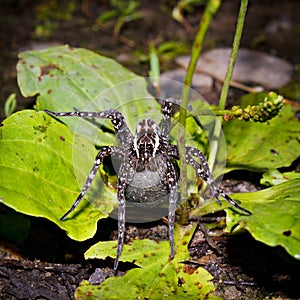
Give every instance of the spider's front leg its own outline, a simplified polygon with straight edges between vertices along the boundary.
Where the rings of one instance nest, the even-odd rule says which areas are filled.
[[[114,109],[111,109],[100,112],[85,112],[81,111],[69,112],[55,112],[48,110],[44,110],[45,112],[57,117],[72,117],[74,116],[79,117],[100,118],[104,119],[108,119],[111,121],[115,131],[118,140],[122,146],[126,146],[132,143],[133,141],[133,136],[125,121],[125,119],[123,115],[118,111]]]
[[[95,176],[100,166],[103,162],[104,157],[110,155],[115,154],[119,154],[120,156],[119,150],[118,148],[111,146],[106,146],[101,149],[98,153],[95,159],[94,164],[79,195],[71,207],[60,219],[61,221],[65,220],[68,215],[76,208],[84,197],[86,193],[90,187]]]
[[[205,157],[201,151],[195,148],[191,147],[186,147],[186,160],[188,164],[192,166],[195,170],[197,175],[207,182],[207,183],[210,187],[214,196],[221,206],[221,202],[219,198],[220,196],[224,198],[227,202],[237,209],[248,215],[251,215],[252,213],[246,209],[245,209],[238,204],[230,197],[220,188],[218,187],[211,173],[207,162]],[[201,165],[193,158],[193,156],[198,158],[200,159]]]
[[[181,100],[179,99],[172,98],[168,98],[163,101],[162,106],[162,115],[163,115],[161,127],[161,133],[167,140],[169,137],[171,126],[171,119],[174,112],[173,109],[174,106],[180,107]],[[202,128],[202,125],[198,117],[194,115],[191,115],[194,119],[198,126]],[[189,105],[186,109],[187,111],[192,112],[192,107]]]
[[[172,111],[174,103],[175,100],[173,98],[169,98],[165,100],[162,105],[162,114],[163,116],[161,128],[161,133],[164,137],[168,139],[170,131],[171,119],[172,115]]]

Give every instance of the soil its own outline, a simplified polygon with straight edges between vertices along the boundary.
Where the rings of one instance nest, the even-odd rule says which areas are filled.
[[[1,76],[0,107],[3,108],[6,99],[12,92],[17,94],[17,110],[32,108],[35,99],[26,99],[20,95],[16,80],[16,70],[17,56],[20,51],[43,48],[59,44],[69,44],[74,47],[83,47],[114,58],[136,73],[146,76],[149,68],[148,63],[145,59],[150,41],[157,45],[167,41],[180,41],[186,48],[175,50],[182,54],[188,54],[193,41],[194,34],[172,19],[171,14],[175,1],[158,1],[154,6],[153,1],[142,1],[140,8],[144,19],[127,23],[121,30],[119,37],[113,37],[113,22],[108,22],[104,27],[97,24],[96,19],[109,8],[107,1],[72,1],[75,6],[70,18],[66,12],[63,18],[49,12],[49,6],[42,2],[31,0],[11,1],[3,3],[0,14],[0,48]],[[108,219],[99,222],[99,228],[107,228],[105,232],[99,230],[93,239],[81,243],[70,240],[58,227],[44,219],[28,217],[31,225],[29,235],[21,242],[17,243],[4,237],[0,238],[0,299],[74,299],[74,291],[82,279],[87,279],[101,267],[103,278],[112,276],[113,261],[85,261],[83,257],[84,251],[97,241],[115,238],[117,226],[116,220]],[[272,248],[257,242],[247,233],[237,236],[218,236],[218,230],[209,231],[200,225],[190,246],[190,251],[195,260],[190,264],[200,264],[212,274],[217,288],[216,294],[226,299],[300,299],[300,290],[298,286],[300,278],[300,264],[294,260],[280,247]],[[241,46],[272,53],[287,60],[296,67],[300,62],[299,45],[300,21],[299,17],[300,1],[291,1],[252,0],[250,2]],[[231,0],[223,3],[210,28],[203,49],[210,49],[222,46],[230,47],[235,27],[239,1]],[[127,225],[127,241],[131,238],[144,238],[167,239],[167,228],[162,220],[154,223]],[[254,177],[245,178],[245,174],[230,174],[230,185],[241,186],[243,190],[251,190],[259,188]],[[186,14],[186,21],[195,31],[204,7],[198,6],[194,13]],[[174,58],[163,54],[161,65],[163,71],[174,68]],[[54,5],[54,10],[63,11],[71,1],[48,1]],[[200,224],[207,224],[224,215],[202,217]],[[216,98],[219,90],[213,90],[206,98]],[[120,264],[121,273],[131,266]],[[5,119],[4,110],[0,108],[0,120]],[[1,207],[1,211],[10,211],[6,207]],[[236,185],[235,176],[239,179]]]

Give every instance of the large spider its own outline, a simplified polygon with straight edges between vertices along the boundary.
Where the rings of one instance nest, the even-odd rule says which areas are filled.
[[[176,205],[178,196],[177,187],[177,175],[174,161],[179,159],[179,154],[178,147],[169,142],[170,125],[174,100],[170,98],[164,101],[162,105],[162,117],[161,128],[151,119],[145,119],[139,122],[137,126],[135,136],[131,133],[122,114],[115,109],[111,109],[100,112],[84,112],[80,111],[70,112],[54,112],[47,110],[44,111],[57,117],[70,116],[100,118],[106,118],[111,120],[120,146],[103,146],[97,155],[93,166],[79,195],[71,207],[61,218],[63,221],[76,208],[90,187],[99,167],[103,163],[104,157],[109,156],[115,157],[122,160],[118,172],[117,194],[118,200],[118,241],[116,257],[114,265],[114,269],[116,272],[122,250],[125,227],[125,200],[142,203],[154,202],[160,199],[168,197],[169,203],[168,223],[169,229],[170,251],[170,258],[174,258],[174,226]],[[220,196],[237,209],[249,215],[252,213],[239,205],[219,188],[213,178],[205,158],[201,151],[195,148],[186,146],[186,162],[194,168],[197,175],[207,182],[210,187],[212,194],[221,206]],[[195,158],[199,159],[200,163],[195,160]]]

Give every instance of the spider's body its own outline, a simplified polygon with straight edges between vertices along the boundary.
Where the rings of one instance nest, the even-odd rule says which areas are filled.
[[[125,228],[125,201],[129,201],[137,203],[141,203],[145,206],[155,204],[160,201],[169,200],[169,212],[168,216],[170,247],[171,245],[170,258],[174,258],[174,226],[176,205],[178,196],[177,188],[177,174],[174,161],[179,159],[178,147],[168,142],[169,136],[172,107],[175,104],[173,99],[168,99],[164,101],[162,109],[163,118],[161,128],[151,119],[145,119],[138,123],[135,135],[131,133],[122,114],[116,110],[112,109],[101,112],[58,112],[45,111],[55,116],[70,116],[100,118],[106,118],[112,121],[115,131],[119,146],[106,146],[101,149],[96,157],[94,165],[79,196],[69,210],[63,216],[60,220],[63,220],[74,210],[83,198],[90,186],[105,156],[110,156],[118,158],[121,162],[118,174],[117,194],[119,206],[118,207],[118,242],[116,258],[114,268],[116,271],[122,250]],[[190,147],[186,147],[186,162],[195,169],[197,175],[207,182],[211,189],[213,195],[221,205],[219,198],[221,196],[233,206],[247,214],[252,214],[241,207],[218,187],[213,178],[209,169],[204,155],[197,149]],[[194,159],[199,158],[199,162]]]
[[[137,166],[136,172],[131,179],[130,177],[127,183],[128,185],[125,191],[125,195],[126,201],[137,203],[143,203],[143,205],[152,205],[163,201],[169,192],[168,187],[166,183],[161,181],[160,173],[166,172],[166,168],[165,163],[162,159],[154,159],[153,162],[148,170],[140,170],[140,166]],[[160,163],[159,167],[153,164],[157,164]]]
[[[132,176],[128,177],[125,195],[126,200],[137,203],[142,203],[145,205],[152,205],[165,200],[170,191],[168,184],[165,180],[168,172],[173,173],[172,162],[168,155],[168,144],[165,138],[161,134],[160,129],[154,121],[150,119],[145,119],[138,124],[131,151],[129,155],[133,171]]]

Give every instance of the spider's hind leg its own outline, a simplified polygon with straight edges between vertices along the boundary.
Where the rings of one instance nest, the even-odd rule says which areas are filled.
[[[195,148],[191,147],[186,147],[186,160],[189,165],[190,165],[195,169],[197,176],[201,177],[204,181],[206,181],[210,188],[214,197],[215,197],[217,201],[221,206],[221,202],[219,198],[220,196],[222,197],[231,205],[242,212],[248,215],[251,215],[252,213],[246,209],[242,207],[237,203],[220,188],[219,188],[214,179],[212,175],[205,157],[201,151]],[[193,157],[193,156],[199,158],[201,163],[201,166]]]

